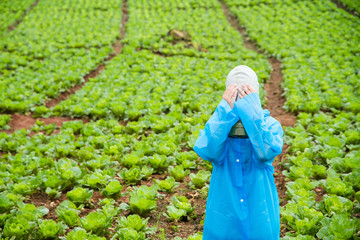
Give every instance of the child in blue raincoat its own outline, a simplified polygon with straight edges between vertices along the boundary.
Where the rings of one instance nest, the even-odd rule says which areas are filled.
[[[278,240],[280,236],[280,222],[279,199],[273,175],[274,171],[272,164],[274,158],[282,152],[283,142],[283,129],[279,122],[269,115],[270,111],[262,109],[259,94],[259,85],[256,73],[251,68],[241,65],[234,68],[227,76],[226,87],[223,97],[210,119],[206,123],[205,128],[201,130],[193,148],[196,153],[203,159],[212,162],[213,168],[207,201],[203,236],[203,240]]]

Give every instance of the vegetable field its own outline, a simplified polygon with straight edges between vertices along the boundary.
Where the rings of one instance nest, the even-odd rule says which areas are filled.
[[[283,126],[285,132],[283,153],[274,160],[274,176],[280,199],[281,240],[311,240],[360,239],[360,6],[357,1],[305,0],[185,0],[181,1],[169,0],[1,0],[0,6],[0,239],[157,239],[194,240],[201,239],[212,165],[198,156],[192,149],[198,135],[222,98],[227,73],[239,64],[249,65],[259,76],[261,102]]]

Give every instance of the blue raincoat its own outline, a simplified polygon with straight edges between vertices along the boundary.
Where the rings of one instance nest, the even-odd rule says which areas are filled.
[[[272,164],[274,158],[282,152],[283,142],[283,129],[279,122],[269,115],[270,111],[262,109],[259,94],[254,92],[235,102],[233,110],[223,98],[206,124],[204,130],[201,130],[193,148],[196,153],[203,159],[212,162],[213,168],[207,201],[203,236],[203,240],[278,240],[280,236],[280,222],[279,199],[273,175],[274,171]],[[240,118],[249,138],[234,138],[228,137],[230,130]]]

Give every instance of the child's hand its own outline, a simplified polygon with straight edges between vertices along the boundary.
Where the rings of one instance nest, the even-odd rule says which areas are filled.
[[[232,109],[234,107],[234,103],[238,90],[240,90],[235,83],[231,84],[226,88],[226,89],[223,95],[223,99],[225,99]]]
[[[243,85],[245,84],[241,84],[241,85],[244,90],[244,91],[239,88],[235,83],[231,84],[230,84],[223,94],[223,98],[227,101],[231,108],[235,107],[234,106],[234,104],[237,94],[238,93],[239,93],[238,95],[240,99],[244,98],[246,96],[251,93],[256,92],[249,84]]]
[[[239,94],[240,92],[239,97],[242,98],[251,93],[256,92],[249,84],[243,85],[245,84],[241,84],[241,86],[244,90],[243,92],[240,88],[239,92]]]

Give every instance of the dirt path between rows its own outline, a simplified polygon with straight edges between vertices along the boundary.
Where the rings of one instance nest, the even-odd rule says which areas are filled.
[[[24,12],[23,16],[10,25],[7,30],[10,31],[14,30],[22,21],[27,14],[38,4],[39,0],[36,0],[28,9],[24,10]]]
[[[120,36],[113,45],[114,53],[109,55],[105,61],[95,69],[89,73],[84,77],[85,82],[79,85],[74,86],[65,92],[60,94],[56,99],[52,99],[46,102],[45,106],[49,108],[53,107],[63,101],[69,98],[70,96],[83,87],[85,83],[89,81],[90,78],[94,78],[98,76],[105,67],[108,61],[109,61],[114,57],[119,54],[123,47],[120,41],[124,38],[126,30],[126,24],[128,20],[128,7],[127,0],[124,0],[122,7],[122,18],[120,32]],[[0,131],[10,134],[19,129],[30,129],[36,122],[37,119],[47,124],[53,123],[57,125],[57,130],[53,133],[57,133],[63,122],[77,120],[81,120],[85,123],[90,121],[87,119],[82,119],[66,117],[35,118],[32,114],[27,115],[16,113],[11,114],[11,121],[9,122],[10,130],[4,130]],[[38,2],[38,0],[31,6],[34,7]],[[120,124],[124,124],[123,122]]]
[[[13,133],[15,130],[24,129],[29,129],[35,124],[37,120],[44,122],[45,125],[52,124],[56,124],[57,127],[53,134],[57,134],[60,129],[63,123],[63,122],[70,121],[80,120],[84,123],[86,123],[90,121],[86,119],[71,118],[65,117],[38,118],[35,118],[31,115],[25,115],[17,113],[13,113],[15,114],[11,114],[12,120],[9,122],[10,130],[4,130],[0,131],[9,134]]]
[[[283,126],[294,126],[297,118],[290,113],[285,111],[283,107],[286,101],[285,97],[282,96],[284,92],[281,86],[282,79],[281,66],[282,63],[278,60],[272,57],[268,57],[268,60],[272,67],[272,71],[269,80],[264,84],[264,88],[267,93],[266,98],[268,103],[262,108],[270,110],[270,115],[277,119],[281,124]],[[286,197],[286,182],[285,177],[281,172],[286,169],[278,162],[282,162],[286,154],[289,147],[288,145],[284,144],[282,152],[279,156],[276,157],[273,163],[274,169],[275,171],[274,176],[280,201],[280,206],[284,206],[287,202]],[[246,28],[241,26],[240,25],[238,20],[230,11],[226,4],[221,0],[219,0],[221,4],[224,13],[227,19],[234,28],[242,35],[244,46],[249,49],[255,51],[260,54],[267,56],[264,52],[257,47],[256,43],[250,40],[246,33]],[[281,232],[281,237],[285,236],[286,229],[282,227]]]

